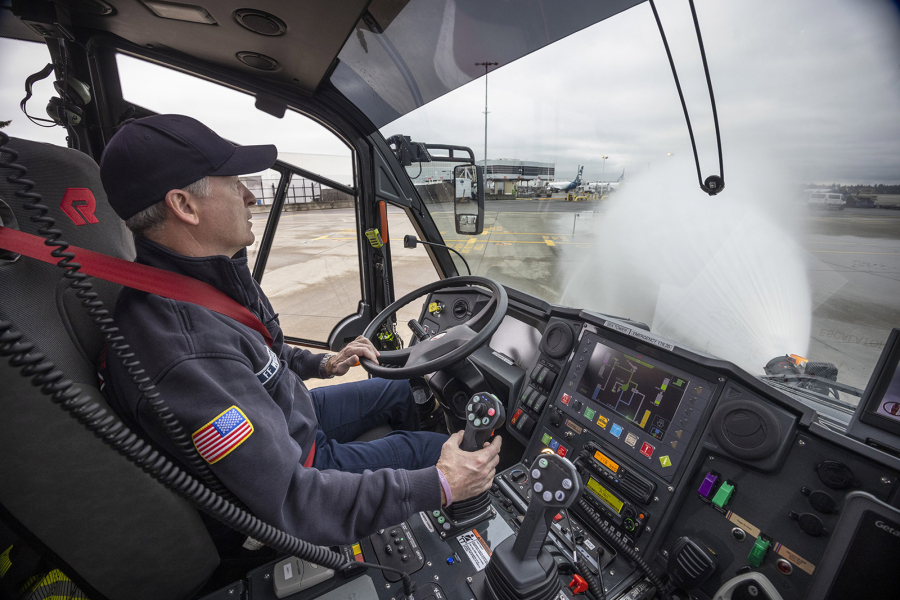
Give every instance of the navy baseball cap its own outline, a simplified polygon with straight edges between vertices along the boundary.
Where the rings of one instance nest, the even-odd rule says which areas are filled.
[[[100,164],[100,176],[111,206],[124,221],[156,203],[162,201],[170,190],[183,188],[207,176],[232,176],[259,172],[271,167],[278,157],[275,145],[235,146],[195,119],[182,115],[168,114],[153,116],[127,122],[113,137],[103,153]]]

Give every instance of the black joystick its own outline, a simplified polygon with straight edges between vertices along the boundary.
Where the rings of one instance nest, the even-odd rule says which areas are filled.
[[[460,448],[465,451],[473,452],[482,449],[484,443],[489,440],[494,430],[505,422],[505,410],[503,405],[495,395],[486,392],[482,392],[474,395],[466,406],[466,427]]]
[[[506,539],[495,549],[485,571],[486,584],[489,592],[495,600],[551,600],[559,594],[561,587],[558,575],[556,562],[548,551],[543,548],[553,517],[561,510],[569,507],[579,498],[582,488],[581,480],[573,464],[566,459],[554,454],[540,454],[533,464],[531,472],[532,492],[527,512],[517,536]]]
[[[505,409],[497,397],[487,392],[482,392],[474,395],[467,404],[466,409],[467,423],[460,449],[470,452],[481,450],[484,444],[489,440],[494,430],[505,423]],[[455,523],[467,523],[483,516],[486,510],[490,510],[490,493],[486,491],[481,494],[471,498],[453,503],[445,509],[446,514]]]

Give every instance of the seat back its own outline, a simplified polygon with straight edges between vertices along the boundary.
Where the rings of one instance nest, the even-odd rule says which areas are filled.
[[[88,588],[83,591],[96,600],[98,594],[110,599],[175,599],[189,596],[208,578],[220,560],[197,511],[109,448],[37,389],[4,359],[0,361],[0,503],[13,522],[24,527],[63,564],[57,565]],[[104,340],[68,284],[60,267],[22,257],[11,263],[0,260],[0,319],[10,322],[86,394],[106,406],[98,387],[95,364]],[[99,168],[89,157],[77,151],[13,138],[7,145],[16,150],[32,181],[67,243],[129,260],[135,257],[132,236],[108,204],[100,182]],[[34,212],[24,209],[25,201],[14,194],[23,188],[6,180],[20,173],[3,165],[12,156],[0,150],[0,197],[12,210],[22,231],[36,234],[40,226],[29,219]],[[111,313],[119,287],[91,278],[94,288]]]

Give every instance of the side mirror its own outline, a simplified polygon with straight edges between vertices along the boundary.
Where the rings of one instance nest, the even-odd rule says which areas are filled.
[[[464,235],[477,235],[483,233],[484,215],[484,183],[482,170],[474,164],[462,164],[454,167],[454,218],[456,233]]]

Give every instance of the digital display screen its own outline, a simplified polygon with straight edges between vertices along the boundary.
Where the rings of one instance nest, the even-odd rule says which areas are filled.
[[[591,491],[613,509],[616,513],[620,513],[624,505],[625,504],[598,482],[598,481],[591,477],[586,484],[588,489]]]
[[[605,405],[655,438],[661,440],[667,430],[688,386],[688,381],[654,366],[638,357],[629,355],[601,344],[596,343],[577,389],[578,393],[595,402]]]
[[[602,464],[608,468],[614,473],[618,472],[619,467],[618,463],[613,461],[599,451],[595,451],[594,458]]]

